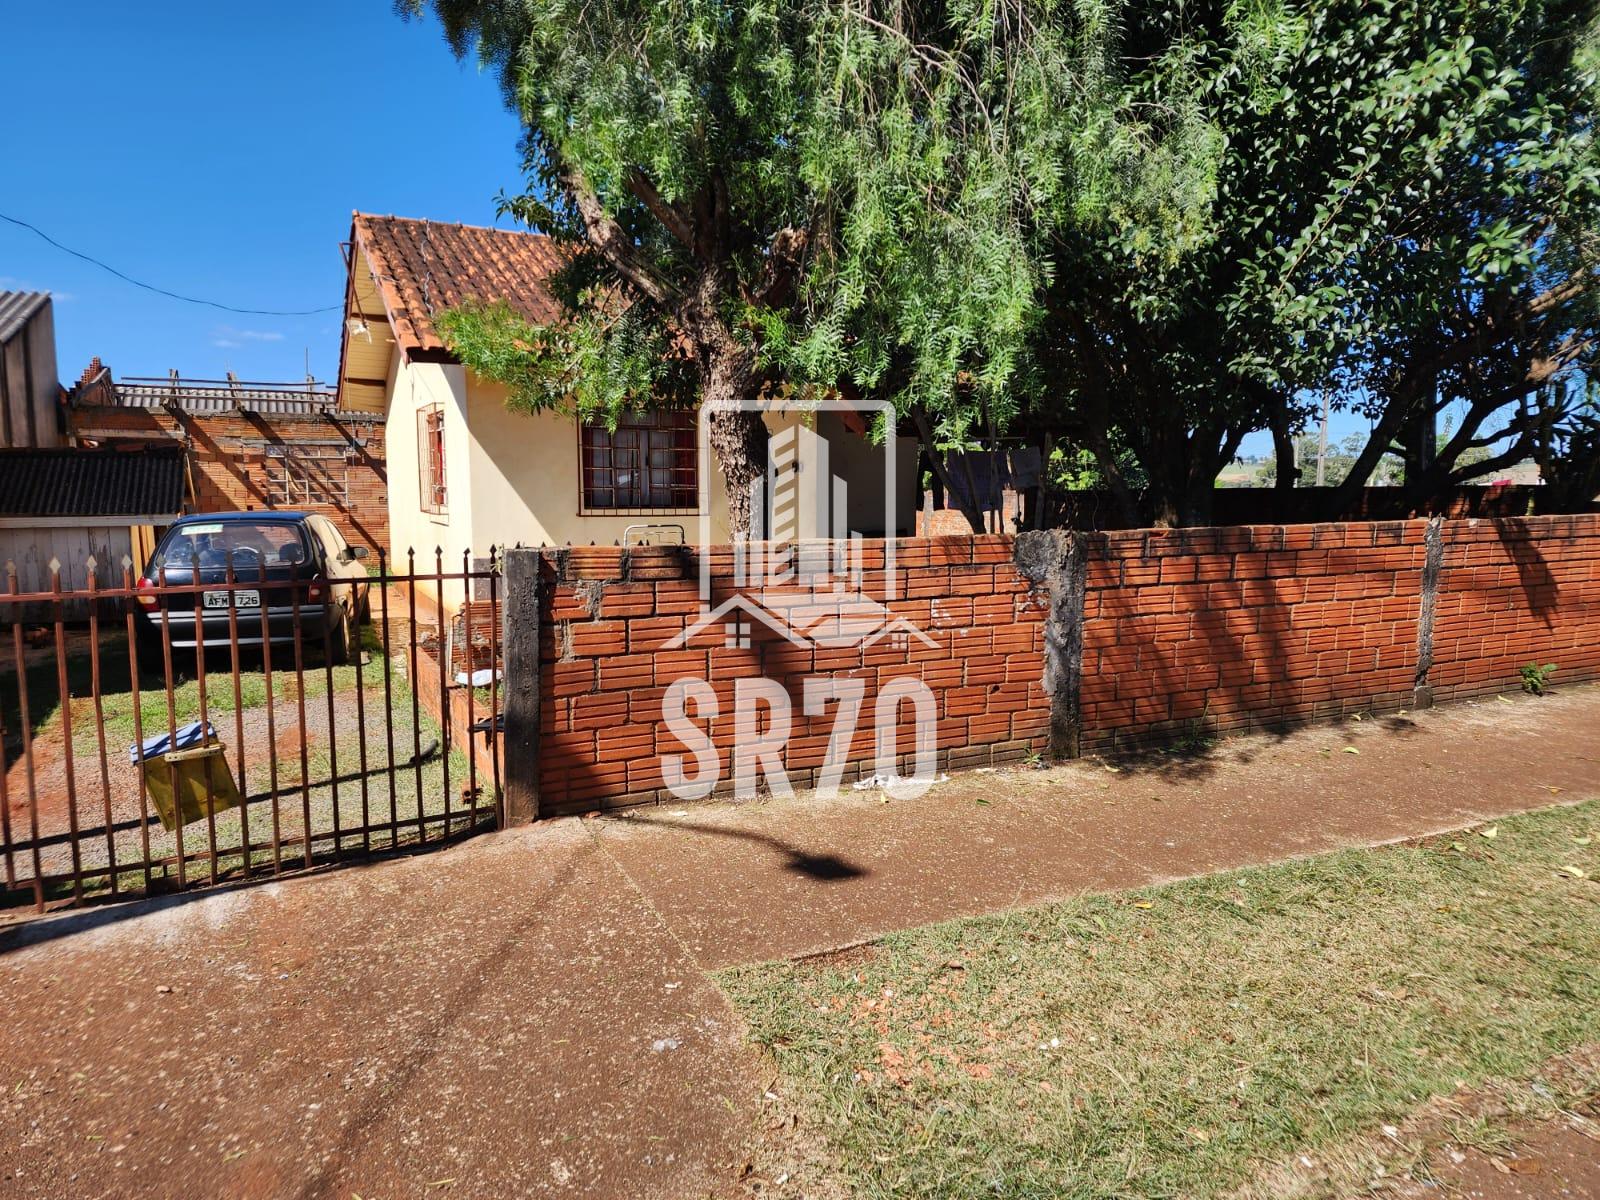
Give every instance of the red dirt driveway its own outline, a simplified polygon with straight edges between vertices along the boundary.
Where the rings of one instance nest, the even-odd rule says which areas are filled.
[[[744,1148],[759,1126],[765,1081],[707,967],[821,950],[944,917],[1451,828],[1510,812],[1600,795],[1600,689],[1572,689],[1553,697],[1488,703],[1225,744],[1194,757],[957,776],[917,800],[881,802],[876,793],[651,810],[617,818],[555,821],[404,860],[163,903],[93,910],[0,930],[0,991],[8,1008],[0,1064],[0,1197],[686,1197],[737,1194]]]

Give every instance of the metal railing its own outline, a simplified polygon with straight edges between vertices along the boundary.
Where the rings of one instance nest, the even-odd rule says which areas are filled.
[[[418,571],[414,553],[398,574],[380,554],[377,573],[355,578],[270,577],[265,563],[228,563],[219,582],[169,582],[167,568],[140,578],[125,559],[117,586],[106,586],[91,558],[84,589],[63,590],[59,563],[52,562],[50,591],[25,593],[8,563],[0,610],[0,907],[30,903],[36,909],[266,876],[452,841],[500,822],[502,674],[498,561],[450,572],[436,551],[432,571]],[[462,672],[451,662],[454,638],[463,640]]]

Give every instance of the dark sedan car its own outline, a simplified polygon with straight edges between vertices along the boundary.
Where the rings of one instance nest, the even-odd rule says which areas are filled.
[[[138,582],[137,607],[147,639],[159,646],[165,609],[165,623],[173,648],[196,646],[196,596],[206,647],[227,648],[230,636],[230,591],[225,586],[230,559],[236,583],[232,594],[240,646],[262,645],[261,611],[265,604],[271,644],[290,644],[294,639],[296,594],[302,642],[325,642],[334,662],[347,662],[359,641],[359,624],[367,609],[368,575],[360,560],[366,557],[366,548],[349,546],[332,522],[319,515],[296,512],[238,512],[184,517],[166,532]],[[187,589],[179,592],[156,592],[164,577],[165,586]]]

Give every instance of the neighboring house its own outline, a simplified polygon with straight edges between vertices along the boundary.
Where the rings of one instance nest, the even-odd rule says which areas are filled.
[[[190,512],[286,509],[319,513],[334,521],[348,542],[376,551],[388,545],[384,419],[382,413],[340,411],[334,390],[310,380],[298,383],[264,383],[181,379],[175,372],[165,378],[116,377],[96,357],[68,395],[67,420],[72,439],[80,446],[169,447],[183,451]]]
[[[52,447],[64,444],[59,406],[60,387],[57,370],[51,298],[48,293],[0,291],[0,447]]]
[[[543,235],[355,213],[348,252],[345,323],[338,388],[341,409],[388,416],[389,522],[392,554],[402,563],[408,547],[417,551],[419,565],[432,569],[435,547],[442,549],[447,570],[459,570],[464,553],[482,560],[495,545],[611,544],[640,534],[640,525],[677,525],[693,541],[703,516],[714,541],[728,541],[727,504],[720,471],[700,450],[695,414],[656,412],[624,418],[614,431],[553,412],[530,415],[507,409],[505,388],[469,372],[448,350],[434,324],[436,313],[467,300],[504,300],[533,323],[559,320],[560,308],[548,285],[566,261],[558,245]],[[883,493],[883,451],[874,452],[838,413],[818,415],[817,431],[833,445],[835,461],[864,497]],[[898,460],[904,498],[900,532],[910,532],[915,516],[915,439],[899,439],[905,444]],[[885,532],[855,523],[858,513],[851,511],[852,527],[871,535]]]
[[[88,587],[88,559],[94,558],[98,587],[122,587],[125,556],[137,573],[162,530],[184,511],[185,490],[183,452],[176,446],[138,452],[68,448],[0,449],[0,560],[8,576],[14,573],[17,592],[52,591],[51,560],[58,561],[62,591]],[[27,619],[48,619],[48,606],[34,606]],[[66,610],[70,618],[87,615],[82,605]],[[0,590],[11,590],[10,579],[0,577]]]

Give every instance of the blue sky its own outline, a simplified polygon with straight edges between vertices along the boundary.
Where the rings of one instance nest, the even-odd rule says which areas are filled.
[[[174,291],[256,309],[309,309],[342,304],[344,272],[338,244],[348,237],[351,209],[486,224],[495,224],[494,195],[520,180],[516,122],[503,105],[495,79],[453,59],[434,20],[402,22],[388,0],[308,0],[272,5],[166,0],[151,4],[89,0],[85,3],[8,5],[0,52],[0,90],[7,118],[0,136],[0,209],[138,278]],[[332,379],[339,351],[339,312],[307,317],[242,316],[172,301],[135,288],[49,246],[27,231],[0,222],[0,288],[55,292],[59,375],[69,384],[96,353],[120,375],[163,374],[174,367],[189,377],[302,378],[307,356],[317,378]]]

